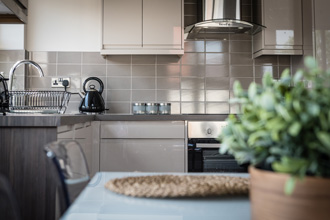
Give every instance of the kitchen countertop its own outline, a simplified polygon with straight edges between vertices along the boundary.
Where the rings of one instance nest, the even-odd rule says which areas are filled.
[[[0,116],[0,127],[55,127],[63,125],[68,125],[72,124],[81,123],[94,120],[94,115],[79,115],[59,114],[8,114],[5,116]]]
[[[0,116],[0,127],[54,127],[79,123],[83,123],[89,121],[176,121],[185,120],[204,121],[202,120],[211,121],[223,121],[227,118],[228,114],[212,114],[180,115],[116,115],[104,114],[96,115],[74,114],[8,114],[5,116]]]
[[[150,120],[151,121],[165,121],[188,120],[200,121],[204,120],[209,121],[224,121],[228,116],[228,114],[191,114],[193,115],[185,114],[161,115],[112,115],[106,114],[104,115],[97,115],[95,116],[95,120],[100,121],[146,121]]]

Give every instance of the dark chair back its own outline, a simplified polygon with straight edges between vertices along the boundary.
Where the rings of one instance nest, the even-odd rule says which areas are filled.
[[[16,198],[13,193],[12,189],[8,180],[4,175],[0,174],[0,219],[13,220],[20,220],[21,218],[19,209]]]
[[[60,204],[61,210],[61,215],[65,211],[78,196],[88,183],[90,179],[87,165],[86,160],[84,154],[80,145],[77,141],[73,140],[63,140],[61,141],[53,142],[46,145],[45,149],[47,157],[52,161],[57,172],[58,179],[60,183],[60,194],[58,194],[64,198],[60,198],[60,202],[64,201],[65,204]]]

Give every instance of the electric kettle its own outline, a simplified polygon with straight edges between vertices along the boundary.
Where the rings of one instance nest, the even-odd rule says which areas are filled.
[[[84,81],[83,85],[83,89],[85,93],[85,94],[82,98],[79,108],[80,113],[91,113],[89,114],[98,113],[103,113],[105,110],[105,106],[104,101],[102,97],[102,94],[104,87],[103,83],[99,78],[95,77],[89,77]],[[93,80],[97,81],[100,85],[100,89],[97,91],[94,84],[89,85],[89,89],[87,91],[86,86],[87,82]]]
[[[1,71],[0,76],[0,113],[3,113],[1,114],[6,115],[6,112],[9,112],[9,93],[6,81],[10,79],[4,78]]]

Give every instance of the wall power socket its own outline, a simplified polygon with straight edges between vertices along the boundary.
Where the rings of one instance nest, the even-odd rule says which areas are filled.
[[[62,83],[64,80],[68,80],[69,84],[67,87],[69,88],[71,84],[70,77],[52,77],[51,83],[51,87],[54,88],[64,88],[64,85],[63,87]]]

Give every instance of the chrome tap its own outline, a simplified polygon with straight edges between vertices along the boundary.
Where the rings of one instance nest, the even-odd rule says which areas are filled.
[[[11,91],[12,91],[13,77],[14,71],[15,73],[16,68],[22,64],[30,64],[36,68],[37,68],[41,78],[42,76],[43,78],[44,74],[41,67],[35,62],[30,60],[22,60],[17,62],[16,62],[10,70],[9,75],[9,86],[8,90]]]

